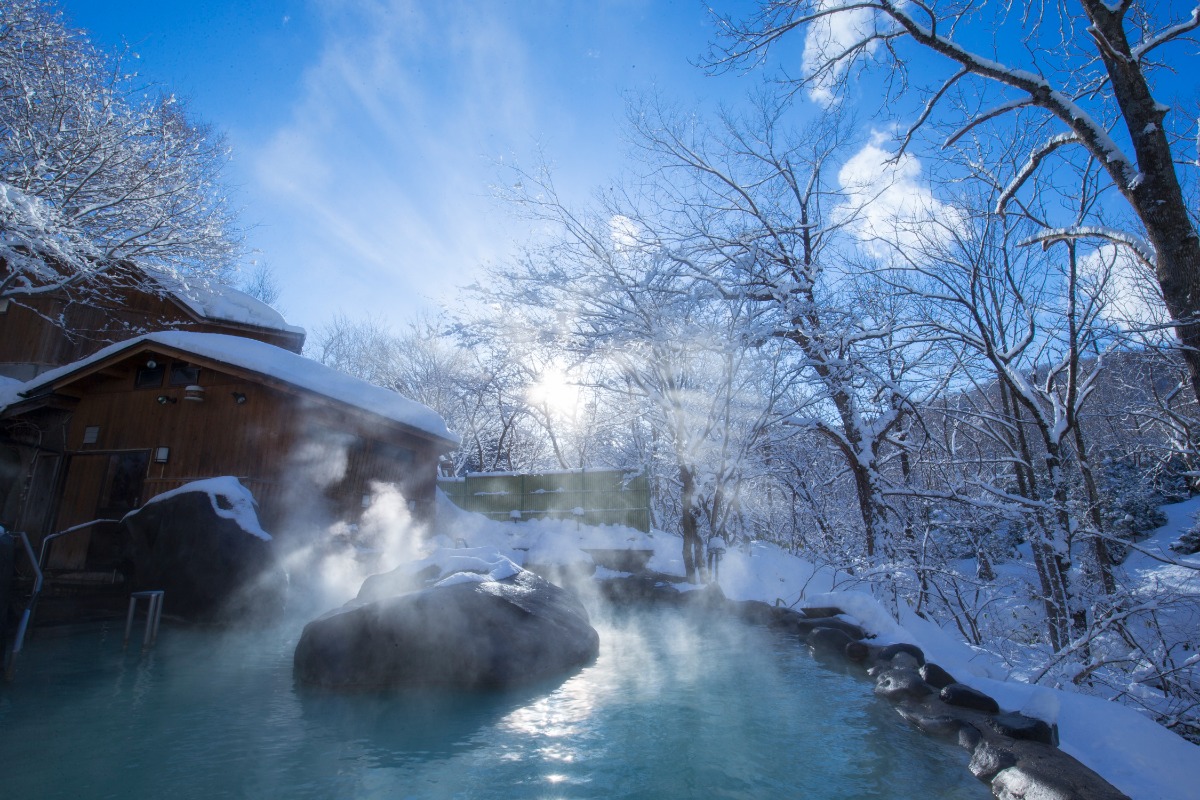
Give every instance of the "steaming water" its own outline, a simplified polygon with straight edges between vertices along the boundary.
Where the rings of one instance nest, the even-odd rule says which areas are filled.
[[[522,798],[986,798],[991,794],[965,770],[965,753],[927,739],[907,726],[884,701],[873,699],[866,681],[819,665],[792,641],[730,622],[707,629],[665,610],[598,623],[603,643],[599,660],[566,680],[515,692],[464,694],[423,692],[345,697],[299,691],[292,685],[291,656],[299,629],[231,633],[165,628],[153,653],[121,652],[120,628],[32,641],[25,652],[17,682],[0,690],[0,782],[5,797],[18,798]]]

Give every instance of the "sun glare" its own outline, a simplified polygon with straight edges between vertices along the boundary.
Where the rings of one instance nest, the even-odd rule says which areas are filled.
[[[546,406],[553,412],[569,415],[573,413],[579,401],[580,389],[578,385],[571,382],[565,373],[560,368],[552,367],[542,372],[537,381],[529,387],[528,394],[530,401],[536,404]]]

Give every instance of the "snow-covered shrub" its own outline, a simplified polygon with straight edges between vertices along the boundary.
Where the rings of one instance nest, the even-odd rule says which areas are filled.
[[[1188,555],[1200,552],[1200,519],[1196,519],[1191,526],[1177,541],[1170,545],[1171,550],[1182,555]]]
[[[1105,499],[1103,514],[1107,532],[1114,538],[1136,542],[1167,521],[1159,507],[1170,497],[1175,497],[1180,489],[1170,471],[1140,469],[1130,458],[1107,458],[1104,463],[1102,495]],[[1110,540],[1108,551],[1114,562],[1120,563],[1128,556],[1129,548]]]

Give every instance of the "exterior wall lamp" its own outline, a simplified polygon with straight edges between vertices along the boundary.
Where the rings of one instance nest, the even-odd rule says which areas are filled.
[[[166,395],[159,395],[156,399],[159,404],[163,405],[170,404],[174,404],[178,402],[177,399]]]
[[[235,404],[240,405],[247,403],[247,397],[245,393],[235,391],[231,393]]]

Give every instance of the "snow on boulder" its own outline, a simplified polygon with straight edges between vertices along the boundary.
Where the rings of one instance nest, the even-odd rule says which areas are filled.
[[[271,537],[259,526],[252,494],[234,477],[222,477],[190,483],[155,497],[123,518],[121,526],[129,544],[133,570],[132,581],[135,590],[165,590],[164,609],[168,614],[196,621],[227,621],[277,612],[284,603],[288,576],[276,562]]]
[[[343,690],[420,686],[441,686],[459,688],[491,688],[523,684],[562,675],[596,658],[599,640],[583,606],[573,595],[506,559],[488,563],[481,558],[470,569],[444,574],[432,562],[409,577],[423,572],[431,586],[388,597],[378,580],[370,591],[365,584],[363,594],[378,600],[356,600],[307,624],[294,652],[294,676],[300,684]]]
[[[369,602],[395,596],[431,586],[453,578],[457,580],[501,580],[516,574],[521,568],[509,556],[492,547],[460,548],[443,547],[437,549],[426,558],[403,564],[389,572],[369,576],[363,584],[356,598],[359,602]]]
[[[257,504],[252,494],[235,476],[224,476],[191,482],[153,497],[142,508],[158,503],[165,502],[185,493],[203,493],[208,497],[213,513],[220,517],[234,522],[243,532],[270,542],[272,537],[260,527],[257,516]]]

